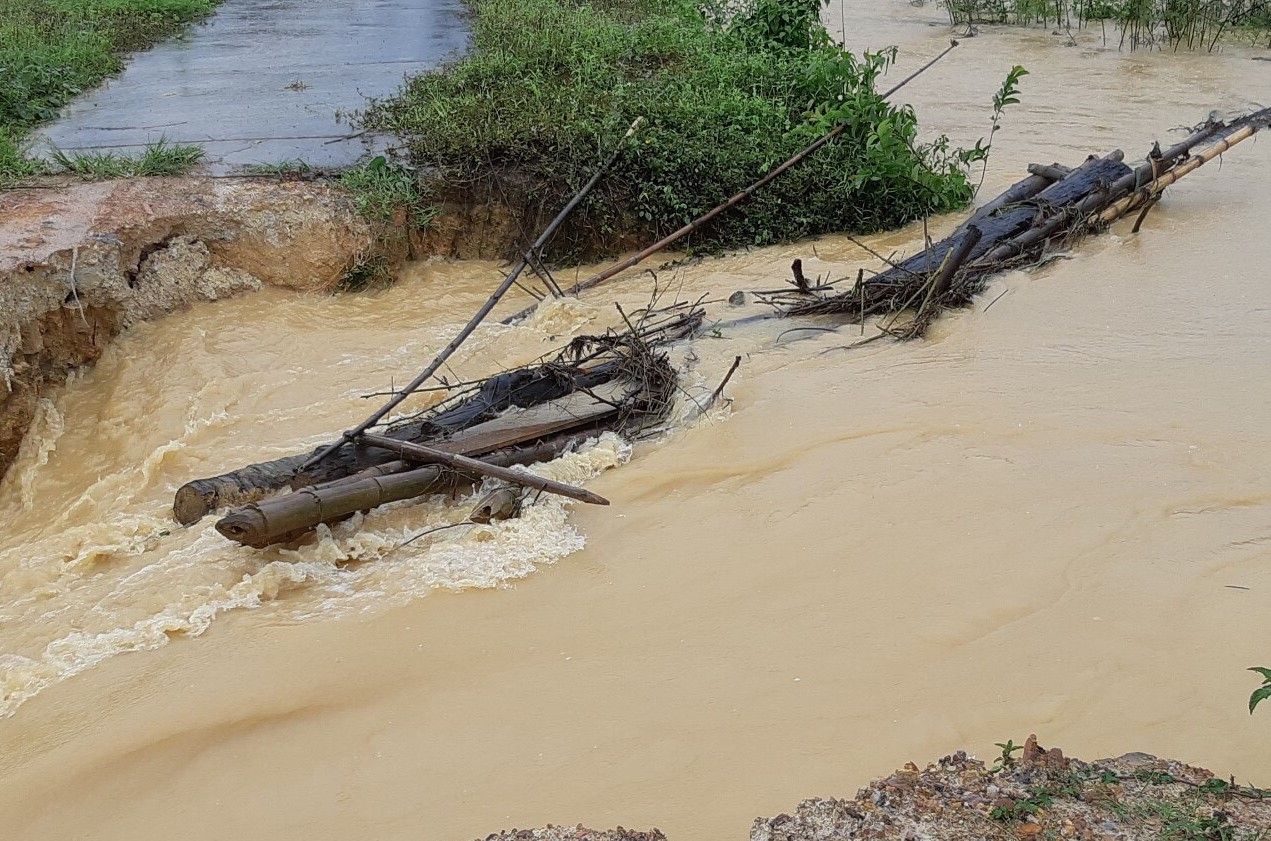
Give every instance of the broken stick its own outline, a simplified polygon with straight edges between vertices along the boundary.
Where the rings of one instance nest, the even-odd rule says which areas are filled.
[[[362,443],[391,451],[410,461],[448,466],[454,469],[499,479],[518,485],[545,491],[591,504],[610,505],[607,499],[589,491],[532,474],[493,465],[474,459],[441,451],[433,448],[365,432],[361,436]]]

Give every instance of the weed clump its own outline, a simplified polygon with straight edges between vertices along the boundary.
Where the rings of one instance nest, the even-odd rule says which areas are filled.
[[[153,176],[173,176],[185,174],[203,160],[204,154],[202,147],[168,143],[164,138],[149,145],[138,155],[129,155],[112,152],[67,152],[56,148],[52,153],[50,162],[63,173],[75,175],[85,180],[102,180],[114,178]]]
[[[839,122],[848,124],[842,137],[695,235],[690,244],[701,250],[763,245],[830,231],[871,231],[899,226],[923,215],[956,209],[974,193],[965,171],[973,153],[951,149],[946,138],[920,144],[914,111],[885,103],[874,85],[893,61],[895,52],[857,56],[834,44],[819,20],[820,0],[594,0],[469,0],[475,15],[472,53],[440,71],[413,77],[394,97],[374,102],[361,119],[365,127],[402,137],[411,164],[448,184],[478,185],[501,173],[531,184],[535,203],[558,209],[615,148],[635,117],[645,117],[644,127],[625,146],[605,178],[574,214],[574,227],[603,235],[618,230],[656,237],[676,229],[766,173]]]

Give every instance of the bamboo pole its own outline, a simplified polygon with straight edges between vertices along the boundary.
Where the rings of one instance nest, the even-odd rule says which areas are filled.
[[[529,255],[535,254],[550,238],[565,219],[582,201],[617,158],[626,142],[638,129],[644,118],[639,116],[631,125],[610,156],[593,174],[589,181],[583,186],[549,224],[534,242],[528,251],[470,320],[428,366],[398,393],[354,428],[343,433],[341,439],[328,445],[304,463],[300,470],[307,470],[333,453],[345,443],[354,441],[359,435],[375,425],[434,375],[484,320],[530,264]]]
[[[444,452],[425,446],[364,432],[360,437],[364,443],[396,453],[405,459],[422,463],[443,465],[462,471],[499,479],[518,485],[542,490],[591,504],[610,505],[607,499],[589,491],[528,473],[497,466],[463,456]]]
[[[578,283],[566,290],[566,295],[574,295],[599,285],[663,250],[704,225],[725,211],[737,205],[839,136],[849,127],[849,123],[841,123],[755,182],[746,187],[720,204],[634,255]],[[960,43],[952,39],[949,47],[883,94],[881,98],[885,100],[942,59]],[[505,324],[520,320],[528,316],[535,308],[529,307],[503,320]]]
[[[1110,223],[1160,194],[1164,189],[1249,137],[1257,133],[1259,126],[1253,125],[1246,125],[1199,152],[1184,162],[1160,175],[1152,181],[1130,195],[1118,200],[1098,214],[1097,220],[1102,223]]]
[[[409,468],[406,462],[398,461],[378,466],[355,476],[304,488],[294,492],[244,506],[228,512],[215,526],[225,537],[245,545],[260,548],[297,539],[320,524],[341,521],[356,512],[392,502],[453,490],[457,483],[470,483],[477,478],[474,474],[449,470],[437,465]],[[553,437],[530,446],[509,448],[483,457],[484,463],[499,466],[540,462],[555,458],[593,433],[576,432]]]

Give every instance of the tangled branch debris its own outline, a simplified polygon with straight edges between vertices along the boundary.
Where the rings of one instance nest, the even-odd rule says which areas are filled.
[[[261,547],[298,538],[321,523],[331,523],[382,504],[447,491],[490,475],[521,485],[600,504],[605,500],[586,491],[506,469],[511,465],[550,460],[605,430],[632,435],[666,417],[679,383],[663,349],[671,343],[691,336],[701,328],[705,312],[695,306],[678,305],[650,313],[627,330],[577,338],[546,362],[503,372],[468,387],[460,387],[447,399],[418,415],[398,419],[381,434],[363,434],[356,443],[346,443],[313,469],[304,470],[310,452],[250,466],[219,476],[190,482],[178,490],[174,505],[175,518],[186,525],[224,505],[241,505],[216,525],[224,536],[246,545]],[[266,500],[266,495],[289,489],[294,492]]]
[[[1156,145],[1141,166],[1133,169],[1124,164],[1121,151],[1090,159],[1072,170],[1058,165],[1029,167],[1032,174],[980,209],[950,236],[871,278],[860,277],[850,290],[808,301],[805,297],[781,308],[789,316],[841,315],[855,324],[874,316],[894,316],[882,329],[900,338],[920,337],[943,309],[966,306],[983,288],[989,276],[1012,268],[1040,264],[1056,246],[1066,245],[1137,210],[1147,212],[1166,187],[1271,124],[1271,108],[1229,122],[1211,120],[1197,127],[1189,137],[1164,152]],[[907,313],[909,318],[899,326],[894,323]]]

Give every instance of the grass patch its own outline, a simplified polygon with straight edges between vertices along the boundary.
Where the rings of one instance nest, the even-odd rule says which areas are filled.
[[[111,152],[69,153],[55,149],[51,155],[52,163],[60,172],[75,175],[86,180],[102,180],[114,178],[153,176],[173,176],[185,174],[202,161],[204,156],[203,148],[196,146],[171,144],[162,139],[156,143],[148,145],[139,155],[128,155]]]
[[[124,53],[148,47],[179,30],[186,23],[209,15],[220,0],[0,0],[0,184],[38,173],[40,165],[23,154],[22,139],[33,126],[53,118],[60,107],[122,68]]]
[[[424,227],[435,217],[437,210],[429,201],[429,193],[409,167],[388,161],[384,156],[377,156],[367,163],[342,172],[340,184],[353,195],[359,214],[374,224],[411,224],[417,227]]]
[[[1241,37],[1271,47],[1271,0],[940,0],[953,25],[1000,24],[1053,26],[1070,29],[1099,24],[1108,40],[1107,26],[1111,26],[1121,47],[1164,47],[1212,50],[1227,36]],[[921,5],[929,0],[910,0]]]
[[[875,87],[895,53],[855,56],[834,45],[819,20],[819,0],[592,0],[469,0],[474,15],[472,52],[441,71],[414,77],[392,98],[374,102],[360,120],[365,127],[403,138],[410,164],[454,185],[476,184],[504,172],[532,185],[533,200],[553,210],[562,206],[604,160],[637,116],[647,122],[574,216],[576,226],[604,234],[619,228],[652,236],[673,231],[770,170],[840,121],[849,125],[842,137],[694,236],[691,244],[704,250],[768,244],[831,231],[871,231],[895,227],[922,216],[962,207],[974,194],[966,170],[975,153],[952,149],[945,138],[920,145],[914,111],[884,103]]]
[[[261,162],[243,167],[243,172],[249,175],[283,177],[297,177],[313,175],[316,170],[312,165],[300,158],[293,158],[271,163]]]

